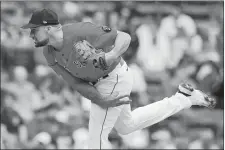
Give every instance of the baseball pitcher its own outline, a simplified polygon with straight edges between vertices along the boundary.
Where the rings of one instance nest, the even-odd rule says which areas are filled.
[[[193,88],[187,84],[181,84],[178,88],[178,92],[171,97],[162,100],[131,111],[129,96],[131,92],[133,79],[131,71],[121,56],[127,49],[130,43],[131,39],[130,35],[126,33],[112,29],[106,26],[100,26],[87,22],[82,22],[64,25],[60,24],[56,13],[48,9],[42,9],[44,10],[34,12],[28,24],[21,28],[31,29],[30,36],[34,41],[36,47],[44,47],[43,53],[50,67],[65,80],[76,90],[85,97],[91,100],[91,106],[89,124],[89,149],[103,149],[110,148],[108,140],[108,136],[113,127],[121,134],[128,134],[135,131],[152,125],[159,122],[183,109],[191,107],[193,105],[202,105],[208,107],[215,107],[215,100],[211,98],[202,92]]]

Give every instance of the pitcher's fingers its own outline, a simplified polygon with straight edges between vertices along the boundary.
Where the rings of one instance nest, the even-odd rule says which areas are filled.
[[[124,100],[120,100],[119,102],[124,103],[128,103],[132,102],[130,99],[126,100],[122,99]]]
[[[127,94],[128,95],[123,95],[116,98],[117,99],[124,99],[122,98],[128,97],[129,100],[129,95]]]
[[[117,106],[125,104],[130,104],[131,102],[131,100],[127,100],[129,101],[118,101],[120,102],[116,103],[116,107]]]
[[[113,92],[111,95],[113,98],[118,96],[119,94],[119,92]]]

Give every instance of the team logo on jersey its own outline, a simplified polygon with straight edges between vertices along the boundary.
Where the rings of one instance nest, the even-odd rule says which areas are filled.
[[[111,28],[107,26],[102,26],[102,30],[106,32],[110,32],[111,30]]]
[[[86,67],[87,63],[86,61],[81,61],[82,54],[85,52],[81,49],[76,47],[76,44],[79,42],[74,42],[73,47],[73,51],[75,54],[75,59],[77,59],[73,61],[73,65],[74,64],[78,67],[76,68],[81,68]]]
[[[73,62],[77,67],[78,68],[82,68],[87,66],[83,64],[79,61],[77,60]]]
[[[95,68],[100,68],[98,67],[98,63],[97,59],[94,59],[93,62],[93,64]]]
[[[104,49],[99,48],[98,50],[96,47],[95,52],[97,54],[98,54],[104,51],[102,50]]]

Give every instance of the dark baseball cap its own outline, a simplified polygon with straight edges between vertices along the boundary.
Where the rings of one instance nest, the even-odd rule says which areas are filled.
[[[57,14],[53,11],[49,9],[44,9],[42,10],[38,10],[34,12],[33,13],[29,22],[29,23],[21,27],[21,28],[26,29],[31,28],[35,28],[41,26],[51,25],[55,25],[59,24],[58,18]]]

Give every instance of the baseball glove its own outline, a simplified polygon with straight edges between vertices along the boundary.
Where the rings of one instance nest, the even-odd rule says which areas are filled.
[[[105,58],[105,52],[104,52],[100,50],[95,49],[88,41],[84,40],[76,43],[74,47],[75,47],[77,53],[76,58],[83,66],[86,66],[88,62],[92,61],[93,65],[95,68],[99,68],[103,70],[107,70],[108,68]]]

